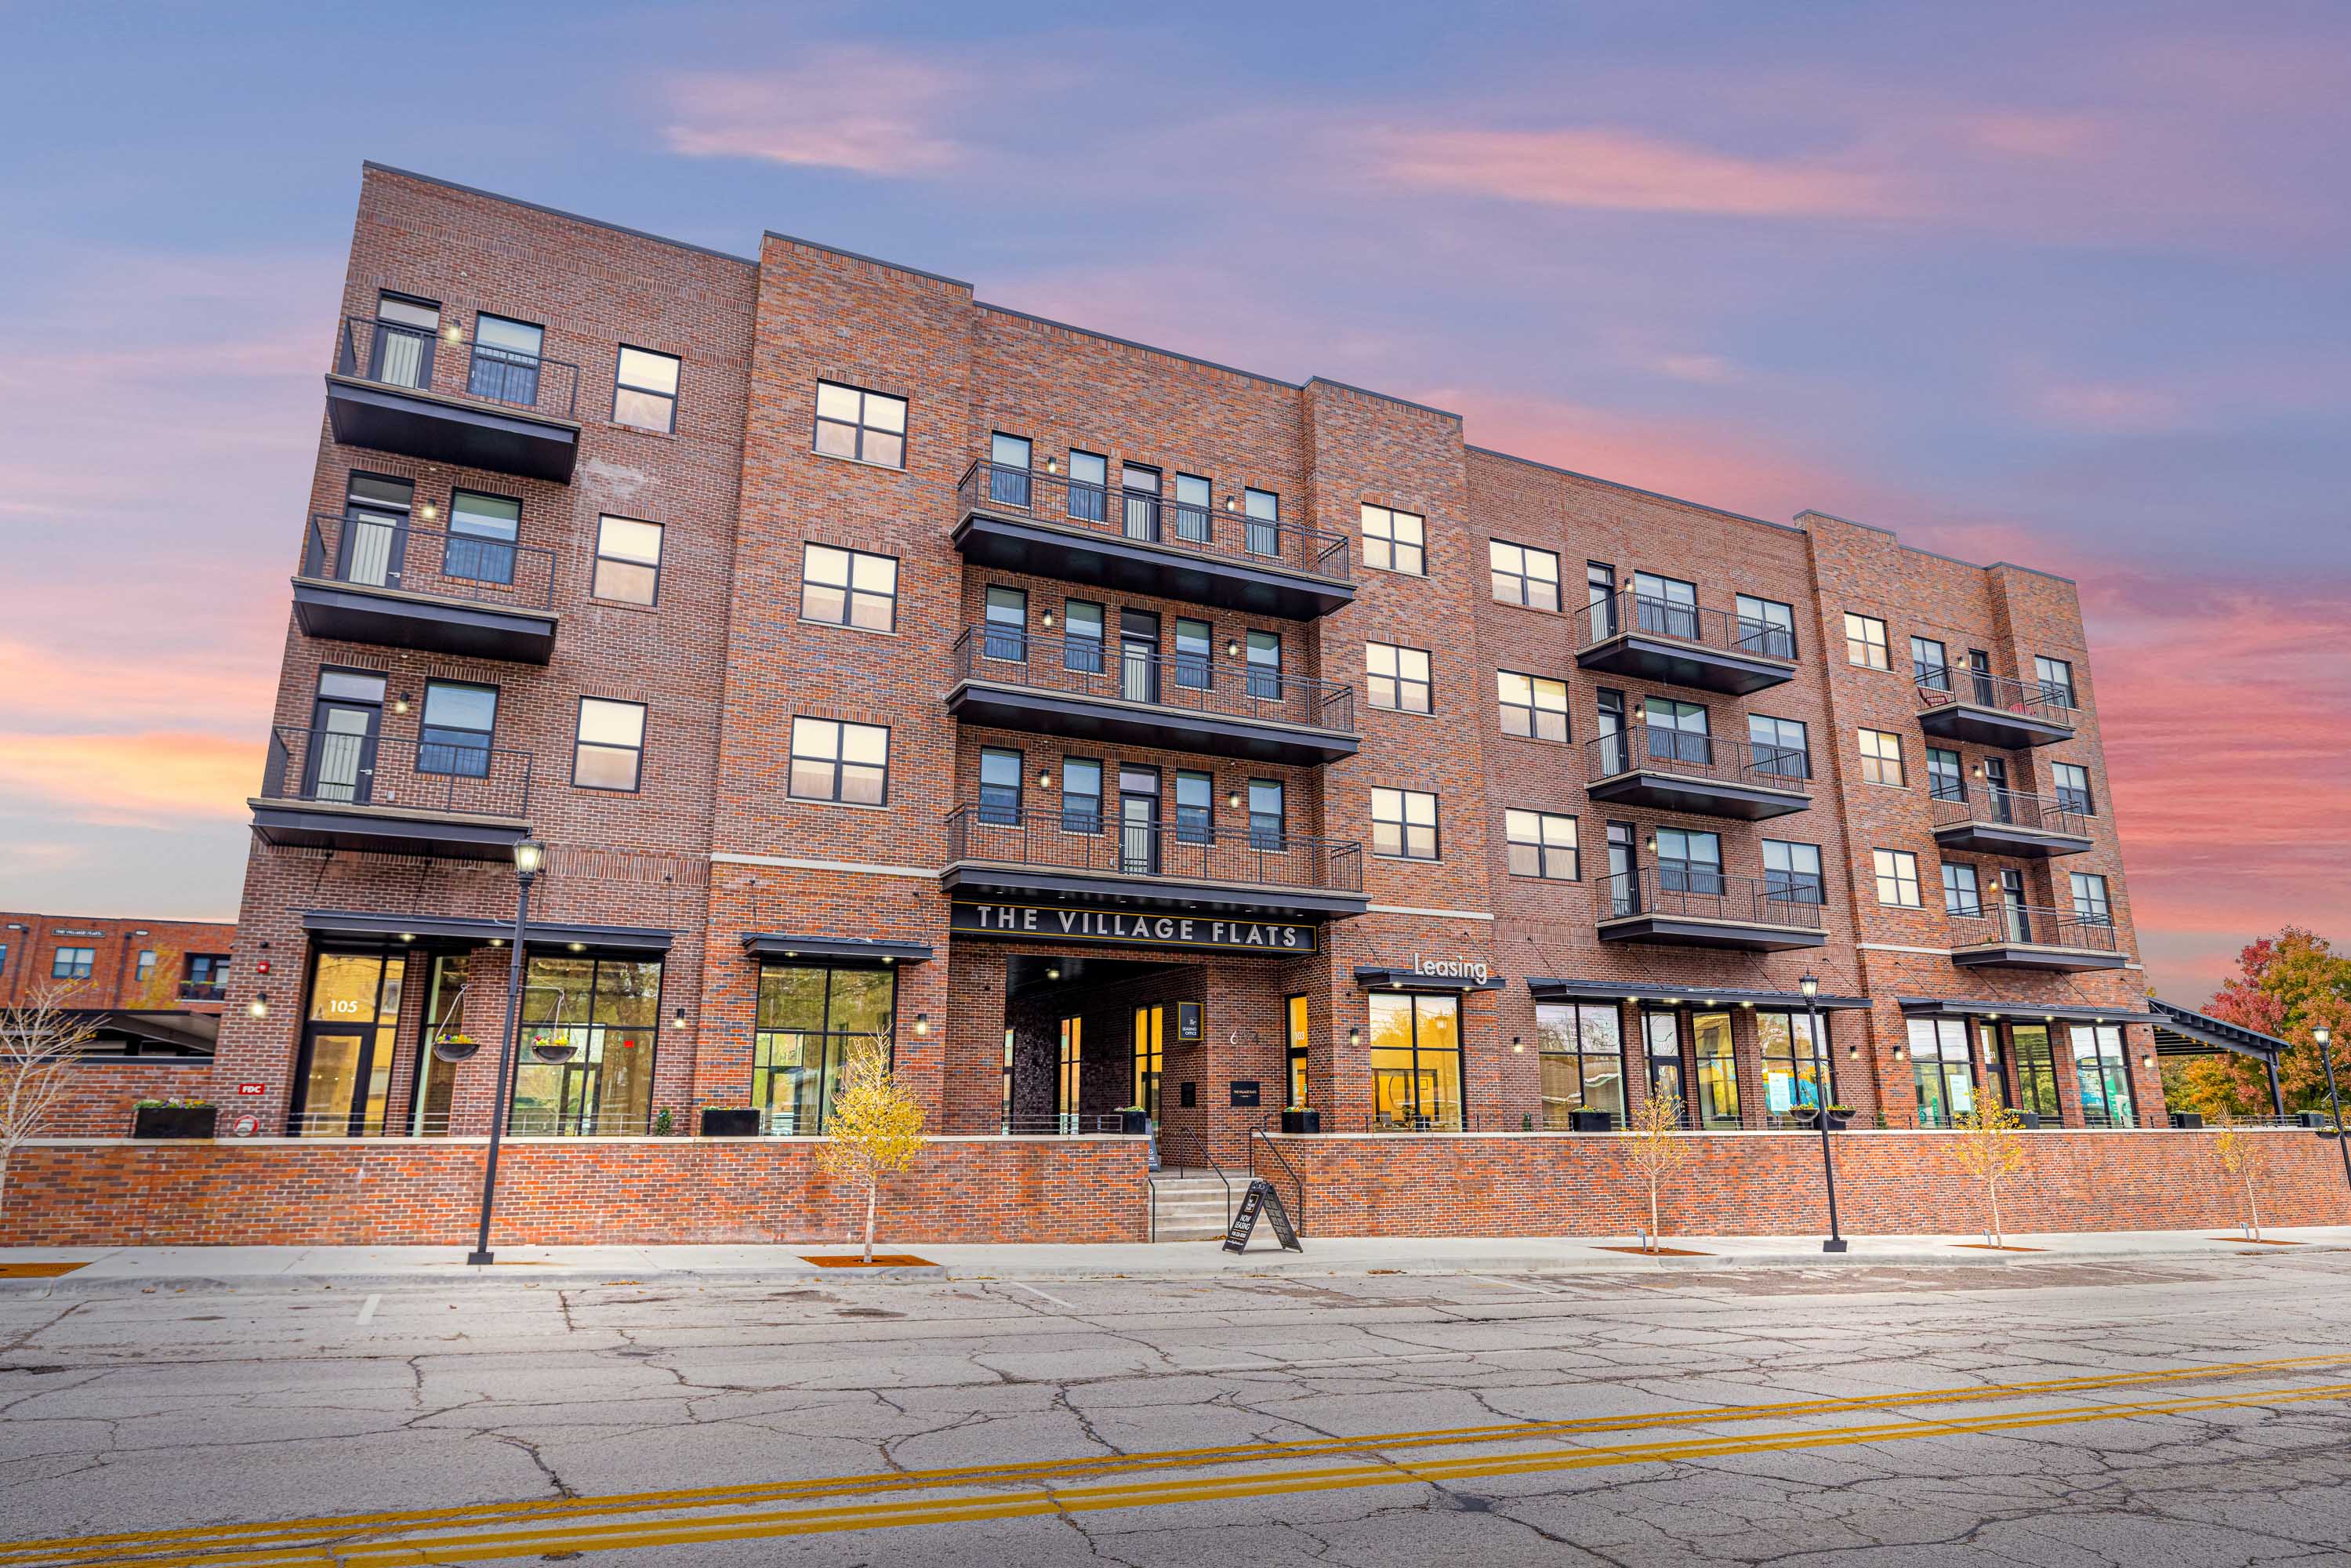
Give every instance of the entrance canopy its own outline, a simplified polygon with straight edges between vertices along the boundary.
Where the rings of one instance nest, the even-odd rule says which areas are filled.
[[[2148,998],[2156,1021],[2157,1053],[2160,1056],[2209,1056],[2225,1052],[2248,1056],[2273,1069],[2280,1057],[2292,1047],[2288,1041],[2154,998]]]
[[[1508,982],[1503,977],[1488,975],[1481,967],[1459,967],[1459,972],[1444,973],[1432,967],[1416,967],[1357,966],[1353,972],[1358,987],[1365,989],[1461,992],[1506,989]]]
[[[2131,1010],[2128,1007],[2096,1007],[2074,1004],[2053,1004],[1998,998],[1979,999],[1898,998],[1902,1013],[1910,1018],[1978,1018],[2020,1021],[2107,1024],[2142,1024],[2160,1021],[2154,1014]]]
[[[856,936],[834,936],[781,933],[747,933],[741,938],[747,950],[757,957],[785,960],[822,959],[834,967],[880,967],[926,962],[935,956],[930,944]]]
[[[63,1017],[73,1024],[89,1023],[95,1031],[83,1050],[85,1055],[168,1056],[208,1058],[214,1054],[220,1022],[219,1014],[178,1010],[67,1009]]]
[[[1530,977],[1526,985],[1538,1001],[1624,1001],[1707,1006],[1751,1006],[1775,1009],[1802,1009],[1808,1002],[1801,992],[1714,987],[1677,988],[1625,984],[1620,981]],[[1866,998],[1823,993],[1811,999],[1811,1005],[1824,1010],[1865,1010],[1870,1005]]]
[[[331,911],[304,911],[303,923],[312,938],[431,947],[470,947],[512,938],[514,921],[415,915],[381,915]],[[670,950],[674,934],[667,929],[569,924],[531,920],[526,928],[525,944],[529,949],[590,952],[616,956],[657,956]]]

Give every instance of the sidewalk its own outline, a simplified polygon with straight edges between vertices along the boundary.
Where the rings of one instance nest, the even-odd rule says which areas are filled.
[[[925,1265],[869,1270],[820,1268],[808,1256],[857,1256],[853,1245],[714,1245],[504,1248],[487,1269],[465,1264],[465,1247],[258,1247],[0,1249],[0,1292],[120,1294],[160,1289],[294,1290],[448,1286],[741,1283],[774,1279],[1078,1280],[1497,1272],[1535,1277],[1719,1269],[1914,1266],[2015,1267],[2133,1260],[2220,1260],[2246,1255],[2304,1256],[2351,1251],[2351,1226],[2271,1229],[2264,1236],[2298,1245],[2256,1245],[2228,1229],[2011,1235],[2004,1251],[1983,1249],[1980,1236],[1859,1237],[1843,1255],[1823,1254],[1817,1237],[1675,1237],[1667,1244],[1698,1256],[1648,1257],[1610,1249],[1633,1245],[1633,1238],[1421,1239],[1306,1239],[1303,1253],[1282,1253],[1262,1226],[1245,1254],[1229,1254],[1215,1241],[1144,1245],[914,1246],[878,1242],[876,1253],[915,1254]],[[30,1265],[79,1265],[54,1277],[5,1277]]]

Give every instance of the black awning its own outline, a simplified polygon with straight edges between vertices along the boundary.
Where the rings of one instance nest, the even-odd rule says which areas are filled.
[[[2168,1056],[2199,1056],[2227,1052],[2248,1056],[2273,1065],[2292,1047],[2288,1041],[2152,998],[2147,1000],[2156,1020],[2157,1054]]]
[[[179,1055],[209,1057],[215,1051],[221,1015],[181,1010],[89,1009],[66,1009],[64,1016],[77,1023],[87,1022],[94,1029],[93,1043],[121,1040],[141,1051],[151,1048]]]
[[[747,951],[758,958],[789,960],[823,958],[836,965],[875,967],[923,963],[934,958],[933,946],[918,942],[862,937],[766,933],[746,933],[741,939]]]
[[[382,915],[332,911],[304,911],[304,926],[313,938],[421,946],[469,947],[512,938],[514,921],[419,915]],[[525,947],[543,951],[576,950],[621,955],[654,956],[667,953],[675,936],[670,929],[556,923],[532,920],[526,928]]]
[[[1681,988],[1634,985],[1614,981],[1530,977],[1526,983],[1537,1000],[1623,1001],[1703,1006],[1747,1006],[1801,1009],[1808,1004],[1802,992],[1699,986]],[[1865,1010],[1871,1005],[1866,998],[1823,993],[1813,998],[1810,1003],[1823,1010]]]
[[[2139,1024],[2159,1021],[2154,1014],[2132,1010],[2129,1007],[2100,1007],[2074,1004],[2053,1004],[1995,998],[1901,998],[1897,1001],[1905,1016],[1917,1018],[1938,1017],[2001,1019],[2028,1022],[2047,1021],[2075,1023]]]
[[[1353,972],[1357,985],[1364,989],[1411,990],[1460,992],[1504,989],[1509,982],[1503,977],[1473,972],[1459,974],[1436,974],[1411,967],[1357,966]]]

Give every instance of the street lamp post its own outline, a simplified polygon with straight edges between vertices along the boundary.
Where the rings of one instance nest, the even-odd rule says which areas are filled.
[[[2351,1135],[2346,1135],[2351,1130],[2345,1126],[2331,1052],[2332,1030],[2327,1025],[2316,1025],[2312,1031],[2313,1040],[2320,1053],[2328,1087],[2335,1140],[2343,1163],[2347,1185],[2351,1185]]]
[[[476,1249],[465,1260],[470,1265],[488,1265],[495,1261],[489,1244],[495,1186],[503,1129],[510,1102],[517,1050],[517,1036],[526,936],[531,884],[545,862],[545,844],[534,839],[526,839],[514,845],[514,855],[518,879],[518,902],[511,944],[509,979],[496,1091],[485,1168]]]
[[[1823,1253],[1838,1254],[1849,1249],[1839,1230],[1829,1123],[1828,1063],[1822,1049],[1820,1018],[1816,999],[1819,988],[1819,978],[1808,971],[1799,982],[1807,1008],[1809,1030],[1815,1071],[1815,1092],[1819,1098],[1817,1115],[1825,1184],[1830,1235],[1823,1243]]]

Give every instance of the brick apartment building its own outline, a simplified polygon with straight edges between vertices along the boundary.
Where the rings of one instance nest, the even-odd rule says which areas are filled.
[[[324,414],[308,520],[287,518],[293,606],[214,1079],[264,1135],[479,1133],[493,1113],[521,840],[548,846],[528,925],[515,1132],[559,1136],[687,1130],[703,1106],[756,1106],[768,1134],[817,1134],[847,1045],[878,1032],[946,1134],[1083,1133],[1143,1104],[1166,1149],[1228,1162],[1286,1107],[1311,1106],[1325,1133],[1562,1130],[1612,1124],[1662,1090],[1702,1129],[1768,1130],[1819,1097],[1804,977],[1814,977],[1830,1094],[1860,1127],[1946,1124],[1990,1081],[2046,1126],[2147,1125],[2164,1113],[2076,591],[2029,567],[1966,565],[1817,511],[1775,524],[1476,447],[1456,414],[1317,378],[1298,385],[979,302],[968,284],[773,233],[741,258],[370,165],[338,323],[321,323]]]

